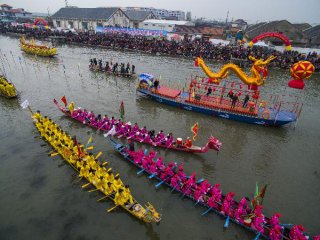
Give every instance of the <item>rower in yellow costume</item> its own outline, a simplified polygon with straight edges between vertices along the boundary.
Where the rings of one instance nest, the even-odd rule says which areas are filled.
[[[74,111],[74,102],[71,102],[68,107],[70,112],[71,115]]]
[[[110,182],[106,182],[108,181],[104,180],[103,184],[104,192],[103,190],[104,194],[109,195],[113,193],[114,192],[113,190],[112,183]]]
[[[114,191],[116,192],[117,191],[124,186],[119,176],[119,174],[116,174],[113,183],[112,181]]]
[[[130,191],[129,186],[130,185],[126,185],[124,189],[124,194],[126,198],[128,203],[132,204],[133,202],[133,198]]]
[[[124,205],[126,203],[126,199],[125,199],[123,194],[123,190],[121,187],[116,193],[114,200],[114,203],[117,205]]]

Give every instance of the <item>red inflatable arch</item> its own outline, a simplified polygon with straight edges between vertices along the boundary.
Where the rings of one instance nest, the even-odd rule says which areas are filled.
[[[283,41],[286,46],[286,50],[290,50],[291,48],[291,43],[289,39],[287,37],[280,33],[276,32],[268,32],[264,33],[255,37],[248,45],[250,47],[255,43],[265,38],[272,37],[278,38],[279,39]]]
[[[34,23],[35,26],[37,26],[39,22],[41,22],[43,26],[47,26],[47,23],[44,19],[40,18],[36,18],[35,22]]]

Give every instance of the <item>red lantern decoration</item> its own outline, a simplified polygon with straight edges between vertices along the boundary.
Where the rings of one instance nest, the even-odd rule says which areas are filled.
[[[239,85],[240,89],[242,89],[242,84]]]
[[[198,67],[199,66],[198,59],[198,58],[196,58],[194,64],[195,67]]]
[[[258,86],[253,84],[249,85],[248,86],[248,90],[256,90],[254,91],[258,90]]]
[[[238,93],[239,98],[242,94],[241,92],[238,92]]]
[[[231,85],[232,89],[234,86],[234,82],[232,82]]]
[[[202,84],[204,82],[204,78],[202,78],[201,80]]]
[[[207,90],[208,88],[206,85],[204,89]]]
[[[190,88],[193,88],[194,84],[193,86],[193,83],[190,83]]]
[[[214,87],[213,90],[214,93],[216,91],[216,87]]]
[[[290,80],[288,84],[289,87],[299,89],[303,89],[305,85],[304,81],[302,80],[310,78],[315,70],[315,68],[313,64],[311,62],[307,61],[299,61],[292,66],[290,70],[291,75],[294,79]]]

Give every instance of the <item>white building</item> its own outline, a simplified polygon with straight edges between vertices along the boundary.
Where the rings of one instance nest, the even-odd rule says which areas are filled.
[[[144,7],[127,7],[124,9],[132,10],[151,11],[157,19],[172,19],[180,21],[185,20],[185,12],[179,10],[175,11],[168,10],[164,9],[160,9]]]
[[[72,28],[79,31],[94,30],[98,27],[116,26],[117,27],[130,27],[130,20],[128,16],[119,8],[86,8],[68,7],[66,8],[62,8],[52,16],[53,23],[54,27],[68,28]]]
[[[1,4],[3,5],[0,5],[0,19],[10,20],[14,21],[20,19],[28,19],[32,17],[32,14],[29,12],[27,12],[22,8],[13,9],[13,7],[9,5],[5,4]]]
[[[143,21],[140,25],[140,28],[144,29],[153,30],[161,30],[163,31],[172,32],[174,28],[176,25],[191,26],[195,26],[195,24],[191,22],[185,21],[180,21],[166,20],[152,19],[151,19]]]

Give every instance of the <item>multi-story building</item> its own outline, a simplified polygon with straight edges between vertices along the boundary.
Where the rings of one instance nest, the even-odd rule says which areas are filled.
[[[21,19],[29,19],[32,17],[32,13],[28,12],[26,12],[23,8],[19,8],[15,9],[11,6],[6,4],[2,4],[1,6],[0,4],[0,20],[5,21],[15,21]]]
[[[164,9],[160,9],[144,7],[127,7],[123,9],[132,10],[151,11],[157,19],[166,19],[182,21],[185,20],[185,12],[179,10],[175,11],[172,11]]]

